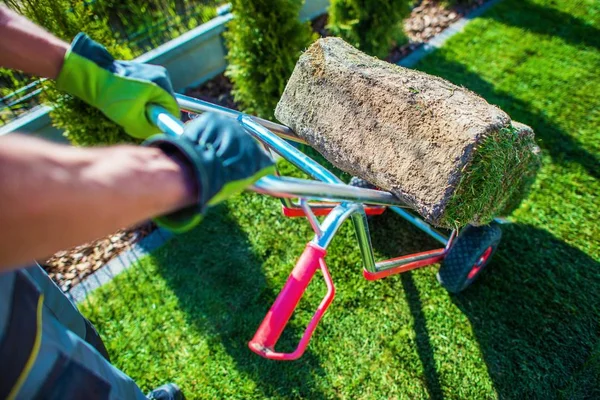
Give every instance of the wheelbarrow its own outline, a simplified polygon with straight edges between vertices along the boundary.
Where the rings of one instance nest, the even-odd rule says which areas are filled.
[[[307,245],[278,296],[250,341],[249,348],[262,357],[275,360],[295,360],[303,355],[319,322],[334,298],[335,288],[325,261],[328,246],[343,223],[348,219],[352,219],[363,264],[363,275],[368,280],[375,280],[434,264],[441,263],[437,277],[442,286],[452,293],[460,292],[472,284],[489,262],[501,240],[501,230],[496,223],[485,226],[467,226],[446,234],[437,230],[411,211],[396,197],[389,192],[378,190],[362,180],[355,178],[349,184],[345,184],[334,174],[294,146],[291,142],[306,143],[288,127],[207,102],[181,95],[176,95],[180,108],[189,113],[215,112],[237,120],[246,131],[271,151],[290,162],[315,180],[293,178],[278,175],[263,177],[251,187],[253,191],[281,199],[283,214],[288,217],[305,217],[316,234]],[[388,209],[396,213],[441,244],[439,249],[379,261],[375,260],[366,216],[381,214]],[[327,292],[310,321],[294,351],[290,353],[278,352],[275,348],[280,337],[314,275],[320,270],[326,283]],[[166,135],[182,135],[184,123],[159,106],[149,106],[147,115]],[[325,217],[321,223],[317,216]]]

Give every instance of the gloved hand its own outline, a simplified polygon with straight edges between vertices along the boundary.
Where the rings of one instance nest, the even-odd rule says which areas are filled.
[[[190,174],[198,185],[198,204],[155,219],[158,224],[176,232],[185,232],[199,223],[207,207],[215,205],[240,192],[263,176],[273,173],[275,169],[273,160],[259,145],[235,120],[212,113],[206,113],[187,124],[181,137],[173,137],[161,134],[153,136],[142,144],[146,146],[158,147],[168,155],[183,162],[189,169]]]
[[[116,61],[105,48],[81,32],[75,38],[65,56],[64,63],[56,81],[58,89],[68,92],[100,110],[110,119],[123,127],[127,134],[136,138],[144,139],[160,131],[147,118],[145,112],[147,103],[154,103],[162,106],[174,115],[179,116],[179,108],[174,96],[168,72],[162,66],[123,61]]]

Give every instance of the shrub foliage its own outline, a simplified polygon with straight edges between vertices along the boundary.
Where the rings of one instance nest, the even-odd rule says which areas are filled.
[[[86,6],[84,2],[65,0],[21,0],[6,2],[9,6],[62,39],[70,42],[75,35],[80,32],[85,32],[92,38],[107,47],[110,53],[117,58],[122,59],[131,58],[131,52],[124,46],[118,45],[113,33],[108,26],[107,21],[94,14],[90,8]],[[53,81],[47,80],[44,84],[44,98],[54,104],[50,114],[54,126],[64,130],[66,137],[75,145],[104,145],[135,141],[125,133],[120,126],[114,123],[104,116],[100,111],[80,100],[57,90]]]
[[[299,21],[298,16],[302,4],[302,0],[233,0],[231,4],[234,18],[229,24],[225,37],[228,50],[228,66],[226,74],[234,84],[233,96],[244,111],[265,118],[273,119],[275,107],[293,70],[301,51],[307,47],[313,39],[309,25]]]
[[[402,20],[410,13],[409,0],[382,0],[378,1],[362,0],[332,0],[329,12],[329,23],[328,28],[332,34],[338,36],[367,54],[381,58],[386,58],[391,47],[396,43],[400,44],[407,41],[403,31]]]

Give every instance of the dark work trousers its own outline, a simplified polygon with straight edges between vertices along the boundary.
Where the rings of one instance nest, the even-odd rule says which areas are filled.
[[[146,399],[134,381],[111,364],[104,344],[91,324],[77,309],[39,265],[0,274],[0,399]]]

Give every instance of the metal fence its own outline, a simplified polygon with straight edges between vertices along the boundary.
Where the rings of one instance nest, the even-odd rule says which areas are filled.
[[[112,29],[116,30],[119,42],[127,44],[136,56],[148,51],[211,19],[216,16],[218,6],[224,4],[224,1],[208,0],[159,0],[145,1],[137,0],[141,6],[134,10],[121,8],[117,10],[102,10],[108,15],[108,19]]]
[[[0,75],[0,125],[7,123],[39,105],[40,103],[40,95],[43,89],[43,80],[34,78],[18,72],[3,72]]]
[[[169,41],[187,31],[208,21],[216,16],[218,7],[226,1],[208,0],[131,0],[124,2],[115,2],[99,0],[92,0],[85,3],[91,12],[106,21],[116,40],[130,48],[134,56],[138,56]],[[7,123],[42,104],[43,79],[38,79],[19,72],[9,71],[0,71],[0,126]]]

